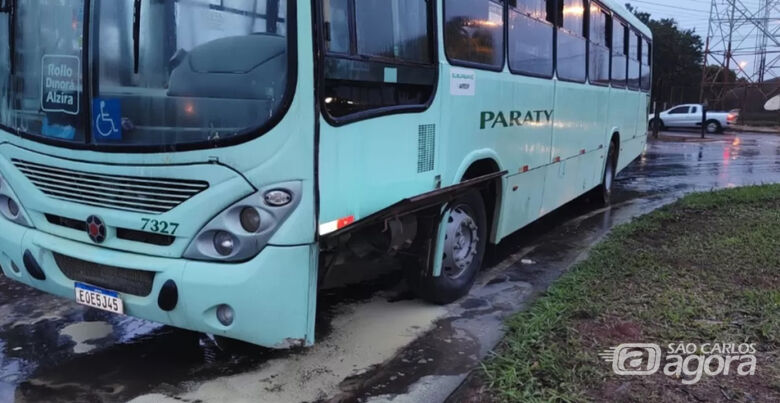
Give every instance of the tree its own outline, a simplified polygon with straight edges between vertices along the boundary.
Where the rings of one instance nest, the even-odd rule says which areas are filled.
[[[639,11],[630,4],[626,4],[627,9],[635,14],[637,18],[647,25],[653,33],[653,93],[656,101],[672,103],[694,101],[698,100],[702,73],[703,51],[703,42],[700,36],[693,30],[681,30],[674,19],[665,18],[660,20],[652,19],[649,13]]]

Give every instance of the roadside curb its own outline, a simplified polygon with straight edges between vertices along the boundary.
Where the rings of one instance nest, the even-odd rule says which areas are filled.
[[[731,125],[725,130],[727,131],[740,132],[738,133],[748,132],[764,134],[780,134],[780,127],[761,127],[749,126]]]
[[[673,136],[661,135],[657,138],[650,135],[648,138],[649,141],[668,142],[682,142],[695,143],[712,142],[723,141],[725,138],[704,138],[689,136]]]

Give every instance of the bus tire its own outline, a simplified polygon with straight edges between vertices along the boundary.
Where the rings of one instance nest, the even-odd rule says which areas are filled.
[[[441,274],[435,277],[417,268],[413,273],[407,273],[411,287],[420,298],[436,304],[449,304],[466,295],[470,290],[482,265],[488,240],[487,235],[488,225],[486,211],[483,199],[479,191],[471,190],[448,205],[448,221],[441,224],[446,226],[443,250]]]
[[[601,185],[596,190],[596,200],[599,206],[607,206],[611,204],[612,192],[615,176],[616,176],[617,154],[616,144],[611,141],[607,155],[605,167]]]

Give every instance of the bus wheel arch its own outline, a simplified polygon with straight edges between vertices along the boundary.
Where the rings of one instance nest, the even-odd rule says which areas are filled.
[[[499,212],[498,210],[501,206],[503,186],[502,181],[497,180],[493,180],[479,190],[480,191],[487,215],[488,230],[487,233],[491,243],[496,243],[496,234],[498,227]],[[472,162],[462,175],[461,182],[473,179],[502,171],[499,164],[494,158],[484,158]]]
[[[441,265],[440,272],[436,276],[424,263],[428,258],[428,254],[420,255],[413,261],[407,260],[404,268],[407,282],[414,293],[419,297],[429,302],[442,305],[452,303],[469,293],[483,264],[486,250],[489,226],[484,202],[479,188],[471,187],[447,203],[445,214],[437,215],[443,219],[432,228],[443,231],[443,236],[430,252],[438,256]]]

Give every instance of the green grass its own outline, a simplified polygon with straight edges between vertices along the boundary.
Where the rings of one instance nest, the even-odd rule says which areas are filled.
[[[688,400],[690,392],[703,397],[769,400],[780,398],[780,214],[780,185],[769,185],[690,195],[671,205],[617,228],[580,263],[560,279],[526,311],[512,317],[507,323],[508,333],[493,356],[485,364],[485,379],[490,397],[500,401],[586,401],[613,400],[615,387],[630,382],[628,400],[647,401]],[[663,345],[674,342],[709,343],[716,342],[755,343],[759,351],[758,374],[749,380],[732,377],[710,377],[687,390],[674,379],[662,377],[616,377],[596,353],[622,342],[654,342]]]

